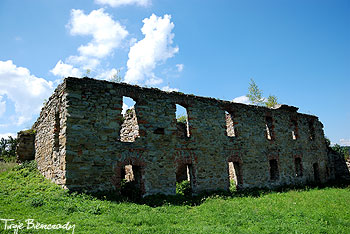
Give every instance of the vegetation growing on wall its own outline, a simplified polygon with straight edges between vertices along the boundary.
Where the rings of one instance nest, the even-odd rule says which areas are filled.
[[[277,96],[273,95],[269,95],[267,99],[263,97],[263,91],[260,89],[259,89],[257,85],[253,79],[251,79],[248,90],[248,94],[246,95],[249,99],[249,100],[252,104],[261,106],[265,105],[267,107],[271,108],[278,104],[278,100]]]

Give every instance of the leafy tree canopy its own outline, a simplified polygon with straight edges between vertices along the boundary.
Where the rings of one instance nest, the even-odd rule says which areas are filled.
[[[257,85],[253,79],[251,79],[248,90],[248,94],[246,95],[249,99],[249,100],[252,104],[261,106],[265,105],[267,107],[271,108],[278,104],[278,100],[277,96],[273,95],[269,95],[267,99],[263,97],[263,91],[260,89],[259,89]]]

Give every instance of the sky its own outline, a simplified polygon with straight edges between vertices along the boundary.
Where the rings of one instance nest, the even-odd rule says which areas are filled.
[[[109,80],[120,76],[124,82],[171,91],[175,91],[239,102],[248,103],[247,96],[250,79],[254,80],[265,96],[277,95],[279,103],[299,107],[299,112],[318,116],[324,127],[325,134],[333,144],[350,145],[350,1],[344,0],[193,0],[0,0],[0,137],[15,136],[18,131],[30,128],[37,118],[43,104],[64,77],[70,76],[81,77],[85,76]]]

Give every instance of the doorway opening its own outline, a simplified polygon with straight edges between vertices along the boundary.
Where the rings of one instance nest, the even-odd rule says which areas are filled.
[[[192,164],[182,164],[178,166],[176,173],[176,193],[179,194],[187,196],[192,194],[193,180],[193,169]]]

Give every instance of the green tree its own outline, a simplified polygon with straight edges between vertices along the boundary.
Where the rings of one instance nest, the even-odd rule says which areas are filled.
[[[350,155],[349,156],[349,151],[348,147],[341,146],[337,144],[336,144],[330,148],[332,148],[332,149],[341,155],[346,159],[348,159]]]
[[[278,98],[274,95],[270,95],[267,99],[267,101],[265,103],[266,106],[270,108],[271,108],[278,104]]]
[[[271,108],[278,104],[278,100],[277,96],[273,95],[269,95],[267,99],[266,100],[263,96],[263,91],[260,89],[258,87],[254,80],[251,77],[251,79],[248,90],[248,94],[246,95],[249,99],[249,100],[252,104],[261,106],[264,105],[267,107]]]
[[[117,83],[120,83],[122,80],[122,76],[120,74],[120,70],[117,70],[115,74],[113,74],[109,81]]]
[[[180,122],[186,124],[187,122],[187,116],[183,114],[182,114],[178,116],[177,117],[177,122]]]
[[[9,137],[8,139],[2,138],[1,137],[0,144],[0,157],[4,159],[7,158],[13,157],[15,156],[15,152],[17,143],[17,139],[10,136]]]
[[[251,79],[248,90],[249,93],[246,96],[248,97],[250,102],[255,105],[263,105],[264,101],[263,94],[262,90],[260,90],[253,79],[251,77]]]

